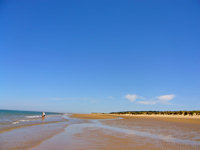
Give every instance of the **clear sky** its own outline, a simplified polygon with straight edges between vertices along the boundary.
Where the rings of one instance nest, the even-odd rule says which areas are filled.
[[[47,111],[72,112],[79,112],[83,113],[92,112],[102,112],[136,110],[193,110],[200,109],[200,0],[129,0],[66,0],[61,1],[49,0],[0,0],[0,109],[42,110]]]

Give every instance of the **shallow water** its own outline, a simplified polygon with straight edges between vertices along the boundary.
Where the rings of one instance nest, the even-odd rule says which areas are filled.
[[[170,148],[170,146],[176,149],[194,149],[196,150],[200,148],[200,143],[199,141],[176,138],[170,135],[163,135],[158,132],[157,134],[153,134],[149,132],[143,132],[131,129],[122,128],[108,125],[104,124],[98,120],[84,120],[72,118],[65,116],[65,118],[69,120],[68,125],[63,133],[61,133],[45,141],[37,147],[33,148],[33,150],[47,149],[49,150],[57,148],[61,150],[66,148],[70,150],[71,149],[101,149],[103,145],[108,145],[111,143],[116,144],[121,142],[123,147],[123,141],[130,146],[124,149],[130,149],[137,145],[139,147],[143,147],[140,145],[145,145],[146,143],[150,143],[150,146],[154,147],[156,145],[158,149],[164,149],[163,144]],[[114,145],[110,144],[109,148],[117,149]],[[118,139],[120,142],[115,143]],[[135,145],[130,144],[135,142]],[[107,137],[111,135],[113,137]],[[139,138],[141,140],[135,140]],[[111,121],[113,119],[108,119]],[[109,143],[106,141],[110,141]],[[103,148],[106,149],[106,147]]]

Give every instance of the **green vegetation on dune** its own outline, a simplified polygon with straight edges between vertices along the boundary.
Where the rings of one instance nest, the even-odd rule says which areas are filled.
[[[200,111],[194,110],[196,111],[130,111],[116,112],[112,112],[109,114],[125,114],[140,115],[186,115],[184,116],[188,115],[192,116],[199,115],[200,117]]]

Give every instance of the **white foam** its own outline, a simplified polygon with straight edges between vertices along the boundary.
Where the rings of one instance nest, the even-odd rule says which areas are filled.
[[[37,115],[35,116],[26,116],[26,118],[38,118],[42,116]]]
[[[17,121],[12,122],[12,124],[17,124],[21,122],[26,122],[31,120],[19,120]]]
[[[19,122],[24,122],[29,121],[31,120],[19,120]]]
[[[18,121],[14,121],[16,122],[12,122],[12,124],[16,124],[20,122]]]

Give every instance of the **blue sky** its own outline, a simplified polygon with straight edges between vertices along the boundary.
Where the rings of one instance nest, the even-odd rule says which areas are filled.
[[[115,0],[87,1],[77,0],[73,1],[31,0],[0,0],[0,108],[5,109],[37,110],[67,112],[79,112],[83,113],[92,112],[102,112],[136,110],[189,110],[200,109],[200,2],[197,0],[139,0],[123,1]]]

